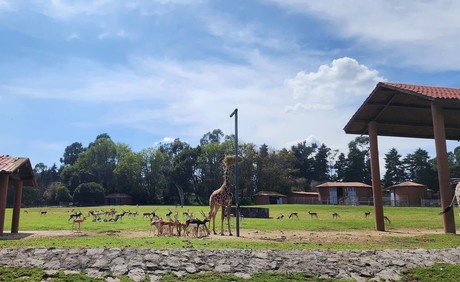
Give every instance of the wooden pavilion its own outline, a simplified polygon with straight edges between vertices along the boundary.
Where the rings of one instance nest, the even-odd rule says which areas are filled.
[[[390,196],[390,206],[408,206],[419,207],[422,205],[422,201],[427,195],[427,186],[425,185],[413,182],[408,181],[397,184],[393,185],[384,189],[384,190],[389,192]]]
[[[0,155],[0,236],[3,236],[6,206],[7,202],[7,195],[9,184],[13,185],[15,189],[15,196],[12,219],[11,233],[18,233],[19,227],[20,210],[21,206],[23,186],[29,186],[36,187],[37,185],[32,167],[29,159],[27,158],[11,157],[7,155]]]
[[[378,151],[378,135],[385,136],[422,138],[435,139],[436,154],[440,192],[441,204],[443,210],[450,205],[452,198],[447,152],[446,140],[460,140],[460,88],[454,88],[427,86],[395,83],[380,82],[345,126],[344,131],[349,134],[368,135],[370,143],[371,171],[375,213],[376,229],[384,232],[384,223]],[[453,209],[443,215],[444,233],[456,233]]]

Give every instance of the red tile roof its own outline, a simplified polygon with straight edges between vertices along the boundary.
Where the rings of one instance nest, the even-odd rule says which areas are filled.
[[[413,187],[426,188],[426,185],[421,184],[413,182],[407,181],[408,182],[403,182],[398,184],[392,185],[394,186],[386,187],[389,188],[406,187]]]
[[[427,86],[407,84],[393,83],[386,82],[382,82],[381,85],[391,88],[395,88],[402,91],[409,93],[414,93],[433,98],[450,99],[460,99],[460,88],[439,87],[431,86]]]
[[[7,155],[0,155],[0,173],[12,173],[18,168],[22,165],[23,162],[27,160],[26,158],[11,157]]]
[[[372,186],[364,183],[358,182],[326,182],[316,186],[316,188],[336,187],[345,187],[364,188],[372,188]]]

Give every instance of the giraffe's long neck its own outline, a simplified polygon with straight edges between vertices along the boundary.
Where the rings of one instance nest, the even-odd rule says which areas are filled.
[[[229,176],[230,178],[229,171],[230,171],[228,167],[226,166],[225,165],[224,172],[224,180],[225,188],[223,189],[228,190],[230,190],[230,181]]]

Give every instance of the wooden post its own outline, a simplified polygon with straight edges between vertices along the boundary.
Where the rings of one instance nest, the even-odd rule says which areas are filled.
[[[3,236],[4,226],[5,217],[5,213],[7,201],[7,195],[8,185],[9,175],[7,174],[0,174],[0,236]]]
[[[444,110],[433,102],[432,101],[431,106],[433,125],[433,130],[436,148],[436,156],[438,172],[441,206],[443,210],[451,204],[452,198],[452,194],[450,184],[450,175],[447,155],[446,140],[444,117]],[[444,233],[456,233],[456,231],[453,208],[451,210],[443,214]]]
[[[375,219],[376,231],[385,231],[382,198],[381,185],[380,174],[379,161],[378,150],[377,129],[377,125],[375,121],[371,121],[368,125],[369,137],[370,146],[371,170],[372,184],[374,205]]]
[[[19,227],[20,211],[22,200],[23,185],[23,181],[19,180],[18,181],[14,181],[15,191],[16,189],[15,196],[15,200],[13,210],[11,233],[18,233]]]

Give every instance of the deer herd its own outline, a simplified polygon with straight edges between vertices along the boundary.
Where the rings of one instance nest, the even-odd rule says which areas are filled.
[[[318,213],[316,212],[308,211],[307,213],[313,220],[313,218],[318,219]],[[291,212],[288,217],[290,219],[296,218],[299,219],[299,213],[297,212]],[[333,212],[331,215],[332,219],[337,219],[341,218],[340,214],[336,212]],[[370,211],[366,211],[365,213],[364,211],[364,217],[365,219],[369,219],[371,215],[371,213]],[[279,220],[284,219],[285,215],[281,213],[275,218]],[[390,219],[386,216],[384,216],[384,221],[388,223],[391,223]]]
[[[150,212],[142,213],[142,220],[149,220],[150,230],[149,235],[153,234],[159,236],[175,236],[198,237],[208,236],[211,232],[206,225],[209,221],[209,217],[202,211],[201,212],[202,219],[194,216],[193,213],[188,210],[182,213],[182,221],[179,217],[178,211],[174,212],[168,208],[168,211],[163,219],[156,211],[156,209]],[[81,233],[81,227],[87,218],[91,217],[93,222],[122,222],[124,216],[134,217],[138,217],[138,212],[123,211],[118,213],[114,208],[107,211],[101,210],[97,211],[93,210],[88,211],[88,215],[84,217],[82,212],[74,209],[66,212],[69,213],[68,222],[72,224],[72,232],[76,231]],[[40,215],[46,215],[46,212],[40,210]]]
[[[165,236],[204,237],[210,235],[210,230],[207,226],[210,221],[209,216],[202,211],[200,211],[202,219],[196,217],[189,209],[181,214],[183,218],[179,219],[179,213],[176,209],[175,213],[168,208],[168,212],[166,213],[164,218],[157,213],[157,209],[147,212],[142,213],[142,219],[149,221],[150,230],[148,235]],[[101,210],[89,210],[87,216],[83,216],[83,213],[74,209],[66,211],[69,215],[68,222],[72,223],[72,232],[76,231],[81,233],[81,227],[87,218],[91,217],[93,222],[122,222],[124,216],[134,217],[138,217],[138,212],[134,212],[126,211],[118,212],[113,208],[107,211]],[[299,219],[299,213],[294,211],[289,214],[288,219]],[[309,215],[312,219],[319,219],[317,212],[308,211],[307,216]],[[333,219],[340,219],[340,213],[334,212],[331,215]],[[363,213],[365,219],[369,219],[371,214],[370,210]],[[44,210],[40,210],[40,216],[46,216],[48,211]],[[280,214],[275,218],[279,220],[284,218],[284,214]],[[386,215],[384,218],[387,223],[392,223]]]

